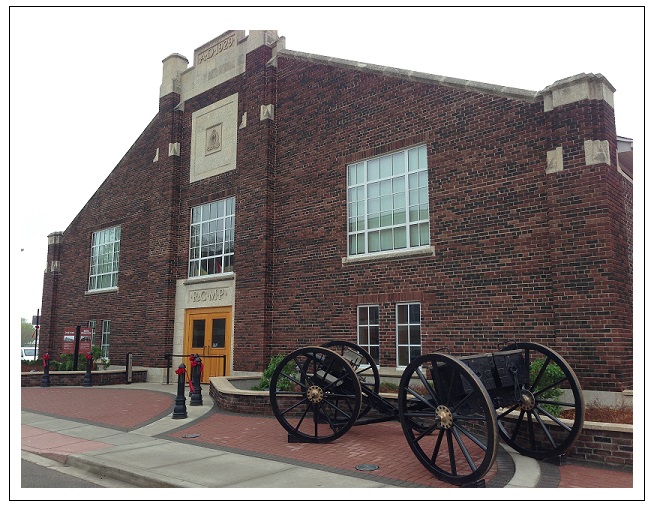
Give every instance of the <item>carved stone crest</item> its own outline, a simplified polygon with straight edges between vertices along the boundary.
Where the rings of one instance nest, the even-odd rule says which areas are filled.
[[[206,155],[212,153],[222,150],[222,123],[220,123],[206,129],[206,138],[205,153]]]

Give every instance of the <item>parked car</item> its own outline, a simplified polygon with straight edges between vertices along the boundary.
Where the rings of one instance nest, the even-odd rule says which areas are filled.
[[[33,347],[21,347],[21,360],[33,360],[37,359],[38,355],[38,354],[37,350]]]

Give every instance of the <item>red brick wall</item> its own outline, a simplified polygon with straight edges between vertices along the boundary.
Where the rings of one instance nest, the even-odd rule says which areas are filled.
[[[56,322],[57,314],[56,305],[58,301],[58,292],[59,270],[53,271],[52,264],[53,260],[60,260],[60,252],[61,245],[58,241],[56,244],[52,243],[48,245],[47,263],[44,275],[42,298],[42,303],[39,334],[39,348],[42,353],[49,352],[53,352],[55,348],[54,339],[56,336]]]
[[[261,47],[247,54],[246,73],[186,101],[182,123],[181,150],[183,171],[179,174],[182,188],[179,212],[180,221],[177,278],[188,278],[190,209],[197,205],[232,196],[236,198],[235,252],[236,294],[235,301],[233,366],[237,370],[262,370],[269,362],[265,347],[270,337],[270,297],[272,222],[273,215],[272,198],[271,121],[260,121],[260,106],[273,102],[275,77],[274,69],[265,65],[272,55],[271,48]],[[238,130],[237,170],[189,183],[189,171],[193,113],[230,95],[239,92],[238,121],[247,112],[247,126]]]
[[[476,92],[280,57],[278,75],[277,135],[279,140],[275,201],[276,232],[283,232],[274,239],[273,354],[331,339],[356,340],[356,304],[378,304],[381,308],[380,338],[383,364],[395,365],[395,303],[421,301],[423,352],[444,347],[456,354],[491,351],[512,340],[536,341],[551,346],[570,359],[585,388],[618,391],[631,386],[631,323],[628,318],[631,282],[626,275],[626,246],[631,188],[616,171],[615,165],[584,166],[584,140],[611,140],[612,155],[616,138],[612,110],[604,101],[588,101],[544,112],[543,103],[502,98]],[[429,165],[431,242],[436,251],[435,256],[341,264],[346,252],[346,164],[420,143],[427,143]],[[546,152],[562,144],[565,172],[546,176]],[[617,303],[616,281],[621,282],[621,303]]]
[[[54,315],[44,314],[42,331],[52,356],[57,359],[61,350],[64,327],[88,324],[89,320],[97,320],[95,343],[100,346],[102,320],[111,320],[111,331],[109,357],[116,363],[121,363],[127,352],[133,352],[133,363],[144,366],[165,366],[162,354],[170,351],[173,326],[174,293],[169,284],[174,258],[173,239],[170,234],[178,200],[176,179],[178,162],[168,156],[168,144],[171,139],[171,112],[178,99],[173,94],[162,100],[162,113],[154,118],[124,157],[64,232],[61,244],[61,270],[59,275],[47,273],[44,281],[43,310],[57,309]],[[92,232],[117,225],[121,225],[120,260],[117,292],[87,295]],[[51,292],[52,282],[56,277],[58,289],[56,293]],[[159,147],[159,162],[153,161]],[[61,199],[75,200],[74,196]]]
[[[85,378],[85,372],[81,371],[55,371],[50,373],[50,386],[82,386]],[[126,384],[126,375],[125,371],[106,370],[108,371],[97,371],[91,372],[91,382],[92,386],[97,386],[119,384]],[[43,372],[21,373],[21,387],[34,387],[41,386],[41,382],[43,377]],[[135,369],[132,373],[132,382],[145,382],[147,378],[147,370],[143,369]]]
[[[596,429],[589,427],[584,429],[571,449],[567,454],[570,458],[602,463],[608,465],[633,466],[633,434],[632,430],[627,431],[619,430],[610,430],[606,427],[602,429]]]
[[[112,319],[110,358],[120,360],[131,350],[135,365],[164,367],[163,353],[172,349],[175,280],[187,277],[190,208],[196,205],[231,196],[236,196],[234,370],[263,370],[271,356],[301,346],[335,339],[356,341],[356,305],[379,304],[382,365],[395,366],[395,305],[400,302],[421,302],[423,352],[446,347],[453,355],[493,351],[510,340],[538,341],[557,349],[575,367],[584,388],[618,391],[632,386],[631,186],[616,170],[613,110],[603,101],[583,101],[544,112],[543,102],[506,98],[476,91],[278,55],[278,68],[265,66],[272,55],[271,48],[261,47],[248,54],[246,73],[186,101],[183,111],[173,111],[180,99],[176,93],[161,99],[159,113],[63,235],[60,276],[45,275],[42,326],[57,351],[63,328],[96,319],[98,343],[102,319]],[[346,164],[418,144],[427,145],[429,171],[430,233],[435,255],[342,264],[347,253]],[[247,113],[247,127],[238,130],[237,170],[189,184],[192,112],[239,92],[238,116]],[[91,232],[119,224],[122,228],[119,292],[86,296]],[[610,140],[610,165],[584,165],[584,140]],[[546,151],[563,147],[564,171],[546,175]],[[259,121],[260,105],[275,104],[275,120]],[[180,141],[181,157],[168,157],[168,142]],[[159,147],[159,162],[152,161]]]
[[[212,384],[210,384],[209,391],[209,395],[221,410],[244,414],[267,415],[273,415],[268,391],[263,392],[259,395],[236,395],[220,391]]]
[[[280,66],[278,118],[281,160],[278,170],[276,217],[290,235],[276,240],[275,347],[283,351],[288,344],[314,342],[324,339],[355,340],[356,304],[361,303],[381,304],[380,334],[387,364],[395,364],[395,302],[421,301],[424,351],[445,347],[458,354],[492,350],[520,330],[522,339],[552,338],[552,310],[549,304],[549,291],[544,270],[548,266],[547,223],[546,193],[542,105],[448,88],[282,59]],[[346,253],[346,163],[422,142],[427,143],[430,192],[431,244],[435,246],[436,256],[359,263],[343,266],[341,259]]]
[[[627,248],[632,245],[631,233],[632,185],[616,170],[616,135],[611,108],[603,101],[583,101],[560,107],[547,114],[552,146],[563,146],[564,171],[548,175],[548,196],[554,326],[553,348],[563,353],[580,377],[583,388],[610,391],[619,391],[632,388],[632,280],[631,255]],[[610,140],[610,164],[586,165],[583,140]]]

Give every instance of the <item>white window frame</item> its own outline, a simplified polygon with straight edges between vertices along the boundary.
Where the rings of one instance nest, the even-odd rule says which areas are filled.
[[[115,226],[94,232],[92,236],[88,291],[95,291],[113,289],[118,289],[118,277],[120,253],[121,226]]]
[[[101,354],[103,358],[109,358],[110,337],[111,329],[111,320],[103,320],[102,323],[101,349]]]
[[[414,250],[430,245],[429,203],[428,182],[427,145],[421,145],[350,164],[347,168],[347,258],[365,257]]]
[[[189,241],[189,254],[188,277],[193,278],[233,272],[234,262],[235,203],[235,197],[230,197],[220,200],[203,204],[192,208],[191,213]]]
[[[400,368],[407,366],[412,360],[421,355],[422,349],[421,304],[418,302],[410,302],[406,303],[396,303],[396,359],[397,367]],[[400,322],[400,307],[407,307],[407,322]],[[418,321],[412,319],[411,306],[418,306]],[[401,349],[407,349],[407,364],[401,363]],[[418,343],[412,343],[412,332],[414,335],[414,339],[418,338]],[[412,348],[418,348],[418,352],[416,352],[412,356]],[[401,337],[407,338],[405,342],[401,342]],[[406,335],[402,334],[406,331]],[[418,327],[418,332],[415,331]]]
[[[97,323],[96,320],[89,320],[88,323],[88,327],[92,329],[91,338],[91,345],[93,346],[95,345],[95,341],[96,327]]]
[[[380,364],[380,339],[379,335],[380,329],[380,309],[379,305],[359,305],[357,308],[357,341],[358,345],[368,352],[378,365]],[[371,321],[371,310],[373,309],[377,310],[377,322],[373,323]],[[364,309],[366,312],[366,320],[364,323],[360,314]],[[375,352],[371,352],[372,347],[377,349],[377,358]],[[377,343],[373,343],[371,339],[377,337]]]

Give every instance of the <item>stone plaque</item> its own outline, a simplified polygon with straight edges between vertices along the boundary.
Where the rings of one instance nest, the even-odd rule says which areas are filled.
[[[234,94],[197,111],[192,114],[192,139],[190,169],[190,182],[194,182],[232,170],[236,169],[238,116],[238,94]]]
[[[205,154],[210,154],[221,150],[222,146],[222,122],[216,125],[211,127],[206,130],[206,135]]]

